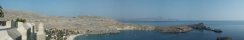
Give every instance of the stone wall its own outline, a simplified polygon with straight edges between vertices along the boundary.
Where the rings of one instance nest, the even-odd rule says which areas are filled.
[[[6,26],[6,21],[0,21],[0,26]]]
[[[20,22],[17,22],[18,26],[17,24],[18,28],[17,29],[21,34],[22,39],[21,37],[22,40],[27,40],[27,30],[24,26],[24,23]]]
[[[5,27],[11,28],[12,26],[11,25],[11,21],[6,21],[6,26]]]
[[[38,28],[37,33],[37,40],[45,40],[46,39],[44,29],[44,24],[43,23],[39,23],[38,27],[36,28]]]

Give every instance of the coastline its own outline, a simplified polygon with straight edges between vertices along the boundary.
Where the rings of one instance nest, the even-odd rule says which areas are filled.
[[[81,35],[85,35],[83,34],[79,34],[75,35],[71,35],[67,37],[67,40],[74,40],[75,38],[76,37]]]
[[[209,30],[215,32],[221,33],[222,31],[218,29],[218,30],[210,28],[211,27],[207,27],[202,23],[190,24],[182,25],[164,26],[163,27],[159,26],[144,25],[140,25],[134,24],[125,23],[112,19],[103,17],[95,16],[83,16],[71,17],[53,16],[47,16],[27,14],[14,13],[8,12],[7,11],[6,18],[8,19],[25,18],[27,21],[28,22],[38,23],[41,22],[46,25],[44,27],[47,35],[50,35],[47,37],[51,37],[48,39],[61,40],[67,37],[67,40],[74,40],[76,36],[87,34],[97,34],[112,33],[116,33],[120,31],[121,30],[140,30],[151,31],[168,32],[175,32],[177,33],[188,32],[194,29],[203,30]],[[17,15],[19,16],[16,16]]]

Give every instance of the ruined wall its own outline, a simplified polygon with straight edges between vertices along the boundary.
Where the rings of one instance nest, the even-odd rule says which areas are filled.
[[[44,24],[43,23],[39,23],[38,27],[36,28],[38,28],[37,31],[37,40],[45,40],[46,36],[45,38],[44,26]]]
[[[24,28],[24,23],[22,22],[17,22],[18,26],[17,24],[18,28],[17,29],[21,34],[22,39],[21,37],[22,40],[27,40],[27,29]]]
[[[6,26],[6,21],[0,21],[0,26]]]
[[[7,30],[3,30],[1,31],[0,32],[0,37],[1,35],[0,40],[15,40],[11,38],[8,34]]]
[[[5,27],[11,28],[12,26],[11,27],[12,22],[10,21],[6,21],[6,26]]]

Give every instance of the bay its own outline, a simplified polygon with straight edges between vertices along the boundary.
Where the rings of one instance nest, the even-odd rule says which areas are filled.
[[[132,21],[134,22],[130,21],[132,22],[123,22],[126,23],[133,24],[144,25],[148,25],[161,26],[165,26],[178,25],[191,24],[203,22],[206,26],[213,28],[215,28],[223,30],[223,33],[216,33],[209,31],[205,31],[195,30],[190,32],[184,33],[165,33],[154,31],[137,31],[139,30],[135,31],[129,30],[121,31],[120,33],[110,34],[91,34],[87,36],[88,35],[84,35],[76,37],[75,40],[216,40],[217,36],[228,36],[232,38],[234,40],[244,40],[244,21]]]

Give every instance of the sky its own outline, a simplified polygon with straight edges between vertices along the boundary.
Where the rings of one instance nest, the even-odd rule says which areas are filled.
[[[55,16],[100,16],[115,18],[145,18],[160,17],[172,19],[185,20],[244,20],[244,1],[240,0],[0,0],[0,4],[3,8],[8,9],[24,10],[28,11],[32,11],[37,12],[41,14]]]

